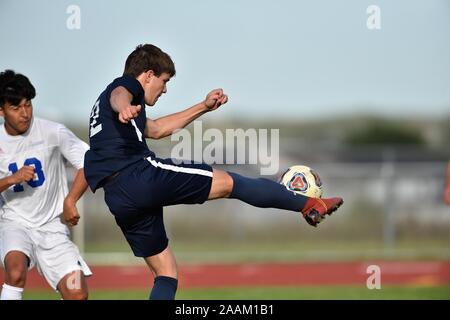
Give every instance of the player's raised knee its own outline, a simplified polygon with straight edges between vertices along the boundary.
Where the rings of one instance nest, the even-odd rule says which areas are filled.
[[[26,257],[23,253],[16,251],[11,251],[6,255],[5,259],[6,279],[6,283],[12,286],[19,287],[24,287],[25,285],[27,273],[27,262]]]
[[[25,286],[26,278],[26,270],[23,268],[19,267],[17,268],[9,269],[6,274],[6,283],[10,285],[15,287],[19,287],[23,288]]]

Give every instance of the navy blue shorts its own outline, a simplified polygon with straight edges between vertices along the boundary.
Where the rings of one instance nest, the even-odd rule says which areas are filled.
[[[123,170],[114,178],[104,185],[105,201],[125,236],[135,256],[140,257],[148,257],[162,252],[168,246],[168,239],[165,231],[163,219],[163,207],[178,204],[199,204],[205,202],[208,198],[212,181],[212,167],[204,163],[184,164],[178,164],[169,159],[161,159],[153,157],[149,157],[130,166]]]

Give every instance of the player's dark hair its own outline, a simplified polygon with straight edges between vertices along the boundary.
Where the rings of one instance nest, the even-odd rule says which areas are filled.
[[[12,70],[6,70],[0,73],[0,109],[7,103],[14,105],[18,105],[23,98],[30,100],[36,96],[36,92],[34,87],[31,83],[27,77],[21,74],[17,74]]]
[[[136,78],[137,77],[144,72],[147,72],[148,70],[152,70],[158,78],[164,72],[169,74],[172,78],[176,73],[174,64],[172,60],[168,54],[164,52],[159,48],[153,45],[149,44],[145,44],[143,45],[138,45],[134,51],[129,55],[126,61],[125,66],[124,75],[132,76]]]

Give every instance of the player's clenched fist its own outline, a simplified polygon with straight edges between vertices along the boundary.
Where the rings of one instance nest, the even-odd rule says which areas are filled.
[[[229,97],[225,94],[224,94],[222,89],[213,89],[207,96],[204,101],[205,106],[211,111],[216,109],[227,102]]]
[[[64,221],[65,223],[73,226],[77,225],[80,218],[76,205],[76,202],[67,197],[66,197],[63,204],[63,213]]]
[[[123,108],[119,113],[118,117],[120,122],[124,123],[128,123],[131,119],[136,118],[141,110],[141,105],[137,105],[137,106],[130,105],[130,106]]]
[[[12,184],[17,184],[21,183],[25,181],[29,181],[34,179],[35,171],[35,170],[34,166],[24,166],[11,176],[11,180]]]

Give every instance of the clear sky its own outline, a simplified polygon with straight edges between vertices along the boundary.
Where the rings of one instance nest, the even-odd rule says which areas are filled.
[[[87,123],[92,105],[105,86],[122,73],[126,57],[139,43],[153,43],[169,53],[175,62],[178,74],[169,82],[167,95],[163,96],[153,110],[147,109],[150,117],[162,116],[198,102],[213,88],[223,87],[230,97],[230,102],[215,116],[226,117],[242,117],[324,118],[341,114],[372,113],[390,116],[424,115],[438,117],[450,114],[450,1],[446,0],[312,0],[308,1],[284,0],[170,0],[166,1],[102,0],[0,0],[0,70],[10,68],[27,75],[36,87],[38,94],[34,102],[36,114],[60,121]],[[366,24],[369,14],[365,11],[370,4],[380,7],[381,30],[369,30]],[[80,7],[80,29],[68,29],[66,23],[70,16],[66,11],[71,4]]]

